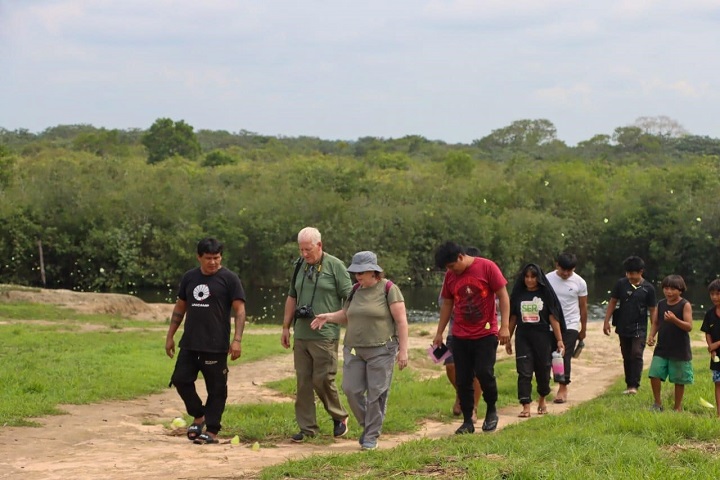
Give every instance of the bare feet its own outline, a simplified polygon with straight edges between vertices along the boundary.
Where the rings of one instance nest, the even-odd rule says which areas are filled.
[[[452,412],[454,416],[460,416],[462,412],[461,410],[459,398],[457,396],[455,402],[455,403],[453,406]]]

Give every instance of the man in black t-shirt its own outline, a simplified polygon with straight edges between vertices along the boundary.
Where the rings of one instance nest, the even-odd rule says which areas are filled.
[[[644,262],[640,257],[630,256],[623,263],[626,275],[618,280],[613,288],[604,319],[603,331],[606,336],[611,334],[611,320],[619,337],[621,352],[623,357],[625,378],[627,388],[623,394],[636,394],[639,387],[643,368],[643,354],[647,339],[648,317],[652,315],[656,308],[656,292],[652,284],[643,278]]]
[[[185,328],[179,344],[180,349],[171,381],[184,402],[188,414],[195,418],[187,432],[187,438],[199,444],[218,443],[217,435],[221,428],[221,419],[227,399],[227,354],[235,361],[241,354],[241,343],[245,320],[245,294],[239,277],[231,271],[221,267],[223,244],[212,238],[205,238],[198,243],[197,256],[200,266],[186,272],[182,278],[166,339],[165,349],[168,356],[173,359],[175,352],[174,335],[185,318]],[[202,371],[208,395],[204,405],[196,390],[195,382]],[[231,310],[235,311],[235,334],[230,343],[230,326]]]

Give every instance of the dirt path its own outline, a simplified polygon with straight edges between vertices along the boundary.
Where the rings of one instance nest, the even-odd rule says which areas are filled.
[[[0,443],[0,479],[112,479],[166,478],[175,479],[208,478],[222,479],[253,478],[263,467],[318,453],[357,452],[359,448],[355,439],[340,439],[329,445],[294,444],[288,441],[280,442],[276,448],[262,448],[258,451],[251,450],[247,444],[234,446],[229,444],[196,446],[158,424],[182,415],[183,406],[174,389],[163,393],[128,401],[121,401],[79,406],[73,405],[60,406],[68,415],[41,417],[42,428],[4,427]],[[568,403],[561,405],[549,404],[550,414],[559,414],[602,393],[623,371],[616,337],[602,336],[600,324],[592,323],[583,354],[573,365],[573,379]],[[289,401],[261,385],[266,382],[293,376],[292,357],[287,356],[237,365],[231,368],[229,382],[229,402]],[[452,435],[459,422],[448,424],[427,421],[416,434],[404,435],[382,435],[380,449],[391,448],[402,442],[423,437],[437,438]],[[520,406],[512,406],[501,410],[499,428],[520,421],[534,421],[517,418]],[[428,338],[413,337],[412,347],[423,348],[428,345]],[[436,374],[444,375],[443,369],[438,365]],[[506,357],[503,349],[498,358]],[[648,359],[652,352],[647,348]]]

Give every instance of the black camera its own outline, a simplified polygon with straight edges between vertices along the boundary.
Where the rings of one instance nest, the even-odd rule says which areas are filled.
[[[315,318],[315,314],[311,305],[302,305],[297,307],[295,311],[295,318],[302,319],[310,319]]]

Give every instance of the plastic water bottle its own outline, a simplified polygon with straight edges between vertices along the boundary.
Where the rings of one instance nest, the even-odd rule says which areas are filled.
[[[565,378],[564,369],[564,360],[560,353],[556,351],[552,351],[552,365],[553,379],[555,383],[564,382]]]
[[[577,344],[572,356],[576,359],[579,358],[580,355],[585,345],[583,340],[580,340]]]

